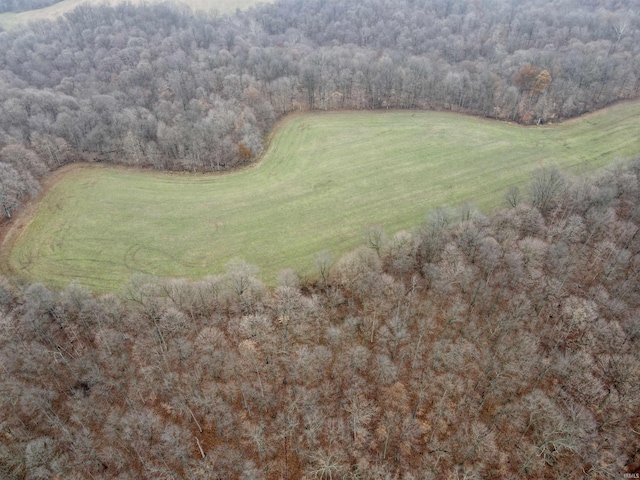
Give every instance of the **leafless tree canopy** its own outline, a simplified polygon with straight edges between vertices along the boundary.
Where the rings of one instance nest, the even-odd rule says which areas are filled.
[[[458,211],[438,209],[412,232],[386,232],[372,225],[363,232],[364,245],[338,259],[323,251],[314,257],[318,280],[305,281],[289,270],[281,272],[277,288],[267,289],[247,262],[234,260],[223,274],[196,281],[133,276],[120,294],[96,297],[75,283],[59,291],[0,277],[0,478],[321,478],[619,478],[640,468],[640,162],[614,166],[585,182],[550,169],[537,172],[527,190],[507,192],[508,207],[486,219],[467,204]],[[73,160],[103,160],[162,169],[221,170],[249,161],[262,151],[262,138],[279,116],[296,109],[439,108],[535,124],[576,115],[636,95],[640,80],[638,14],[632,2],[392,0],[286,0],[230,16],[197,16],[172,5],[79,8],[54,22],[41,22],[0,35],[0,215],[9,218],[36,190],[48,171]]]
[[[229,263],[226,274],[197,281],[134,276],[120,295],[93,296],[75,284],[56,292],[39,285],[16,285],[0,277],[0,473],[1,478],[522,478],[619,478],[640,468],[640,275],[640,162],[610,168],[587,182],[564,177],[558,172],[537,172],[531,188],[551,173],[559,185],[543,212],[528,204],[525,197],[489,218],[464,212],[437,211],[415,233],[401,232],[378,243],[378,227],[368,228],[364,245],[334,262],[325,252],[317,256],[318,280],[303,282],[290,270],[281,272],[278,288],[264,289],[251,266],[240,260]]]
[[[0,148],[18,144],[34,153],[51,168],[75,160],[106,161],[163,169],[222,170],[252,161],[262,152],[264,136],[280,116],[298,109],[446,109],[530,124],[547,122],[579,115],[622,99],[637,98],[640,81],[640,36],[638,10],[631,2],[586,2],[575,0],[494,1],[406,0],[285,0],[228,16],[195,15],[186,9],[166,4],[143,6],[81,6],[52,23],[43,21],[0,34]],[[0,8],[33,7],[43,2],[0,2]]]

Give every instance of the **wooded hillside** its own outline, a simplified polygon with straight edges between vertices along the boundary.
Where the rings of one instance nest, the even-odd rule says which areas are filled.
[[[537,171],[527,192],[510,189],[504,197],[508,207],[486,218],[472,208],[435,210],[415,231],[390,234],[373,225],[364,232],[364,245],[336,260],[326,251],[316,255],[317,283],[302,283],[290,269],[281,272],[277,288],[265,289],[252,266],[235,260],[223,274],[196,281],[135,275],[120,293],[95,297],[74,283],[59,291],[0,278],[0,477],[20,479],[79,478],[401,479],[422,478],[619,478],[640,469],[640,160],[616,165],[589,179],[571,179],[550,168]],[[297,108],[427,108],[450,109],[530,124],[571,117],[638,94],[640,77],[638,20],[636,2],[391,0],[286,0],[233,16],[201,18],[172,5],[78,8],[64,19],[0,34],[0,200],[5,218],[34,193],[49,170],[72,160],[111,161],[162,169],[221,170],[251,161],[261,152],[263,139],[278,117]]]
[[[497,1],[321,0],[285,0],[231,16],[194,16],[189,10],[169,5],[102,7],[82,6],[54,22],[38,22],[24,28],[0,34],[0,148],[15,144],[33,153],[50,168],[74,160],[101,160],[162,169],[221,170],[251,161],[261,154],[264,137],[279,116],[297,109],[367,109],[390,108],[449,109],[533,125],[575,116],[623,99],[637,98],[640,80],[638,12],[633,2],[580,2],[576,0]],[[0,186],[10,210],[33,191],[31,179],[15,166],[18,161],[3,154],[2,169],[12,170]]]
[[[335,261],[327,253],[316,256],[319,282],[301,285],[293,272],[284,270],[274,291],[265,289],[248,264],[230,263],[226,274],[195,282],[134,276],[121,295],[95,298],[75,284],[57,293],[37,284],[16,288],[0,280],[0,473],[3,478],[355,478],[621,478],[624,473],[640,472],[640,186],[640,162],[614,167],[589,180],[565,178],[555,170],[538,171],[528,192],[508,191],[509,207],[488,218],[474,212],[437,210],[414,232],[401,232],[389,237],[378,227],[367,229],[365,245]]]

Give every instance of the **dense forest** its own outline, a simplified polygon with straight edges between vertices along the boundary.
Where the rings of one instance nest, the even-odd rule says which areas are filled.
[[[284,0],[230,16],[199,14],[168,4],[140,6],[81,6],[54,22],[43,21],[0,34],[0,148],[10,147],[1,154],[0,198],[6,218],[37,189],[42,164],[50,170],[65,162],[81,160],[117,162],[162,169],[215,170],[230,168],[255,159],[263,150],[263,139],[280,116],[297,109],[449,109],[531,125],[576,116],[622,99],[637,98],[640,82],[640,36],[637,2],[483,0],[367,0]],[[37,171],[25,167],[11,152],[32,158]]]
[[[334,261],[326,252],[317,255],[318,282],[302,283],[292,271],[282,271],[276,289],[265,289],[251,266],[239,261],[228,265],[227,273],[197,281],[134,276],[120,294],[96,298],[76,284],[56,293],[39,284],[15,287],[0,279],[0,477],[5,478],[92,478],[343,479],[618,478],[640,470],[640,160],[626,166],[617,165],[588,180],[566,178],[554,169],[536,172],[528,192],[509,191],[506,196],[509,206],[488,218],[470,209],[435,211],[417,230],[389,235],[373,225],[364,232],[365,245]]]

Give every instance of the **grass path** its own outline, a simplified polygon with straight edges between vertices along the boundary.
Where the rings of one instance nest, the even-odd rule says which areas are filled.
[[[271,284],[279,270],[290,267],[304,274],[312,272],[312,254],[324,248],[339,254],[360,244],[360,231],[368,224],[380,224],[390,233],[418,225],[429,210],[442,205],[455,206],[470,200],[487,212],[499,206],[509,185],[525,186],[532,171],[541,166],[555,166],[574,173],[590,172],[616,159],[640,155],[640,102],[621,104],[598,113],[560,125],[531,128],[449,113],[423,112],[376,112],[316,113],[292,116],[281,123],[262,162],[251,168],[224,175],[167,174],[95,165],[71,165],[40,201],[30,221],[15,221],[28,227],[15,229],[8,235],[0,253],[0,270],[60,287],[75,279],[97,292],[116,290],[135,272],[196,278],[222,272],[227,261],[238,256],[260,267],[262,279]]]
[[[0,25],[6,29],[18,26],[34,20],[53,19],[61,15],[74,9],[79,5],[86,3],[97,5],[106,3],[112,5],[123,3],[125,0],[65,0],[45,8],[29,11],[17,13],[6,13],[0,14]],[[176,3],[180,3],[188,6],[194,10],[208,11],[217,12],[222,14],[235,12],[236,9],[245,9],[250,7],[259,3],[269,3],[270,0],[172,0]],[[127,0],[132,3],[159,3],[167,0]]]

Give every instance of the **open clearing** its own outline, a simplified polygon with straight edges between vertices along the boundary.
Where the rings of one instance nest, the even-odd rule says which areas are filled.
[[[124,0],[64,0],[49,7],[35,10],[17,13],[6,13],[0,14],[0,25],[5,28],[9,28],[35,20],[52,19],[72,10],[78,6],[85,3],[95,5],[108,4],[113,5],[124,3]],[[176,0],[172,3],[188,5],[193,10],[216,12],[223,14],[226,13],[231,13],[238,9],[245,9],[260,3],[270,3],[270,0]],[[144,3],[163,3],[167,0],[128,0],[132,4]]]
[[[262,162],[245,170],[223,175],[166,174],[95,165],[70,165],[38,203],[31,221],[16,219],[14,225],[29,224],[26,228],[13,228],[0,252],[0,269],[6,274],[16,274],[57,287],[75,280],[97,292],[116,291],[135,272],[195,278],[223,272],[227,261],[237,257],[259,266],[263,280],[272,284],[278,271],[288,266],[305,275],[313,271],[312,254],[326,248],[338,255],[361,244],[361,229],[370,224],[380,224],[390,233],[415,227],[435,207],[473,201],[486,213],[499,206],[509,185],[525,186],[533,170],[541,166],[554,166],[577,174],[592,171],[620,157],[627,158],[640,154],[640,102],[622,104],[565,124],[530,128],[449,113],[417,112],[313,113],[289,117],[279,127]]]

